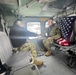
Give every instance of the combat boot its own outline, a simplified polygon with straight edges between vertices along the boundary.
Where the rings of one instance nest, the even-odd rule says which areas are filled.
[[[39,66],[43,65],[43,61],[41,60],[37,60],[35,57],[34,59],[34,63],[32,63],[38,66]]]
[[[49,56],[53,54],[52,53],[51,50],[48,50],[45,54],[45,56]]]

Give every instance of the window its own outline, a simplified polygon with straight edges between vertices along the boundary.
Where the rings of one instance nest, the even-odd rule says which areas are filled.
[[[45,24],[45,28],[47,28],[49,26],[47,21]]]
[[[48,22],[48,20],[45,24],[45,28],[49,27]],[[54,19],[52,23],[55,24],[56,24],[56,21]]]
[[[41,34],[41,29],[40,22],[28,22],[27,25],[27,30],[31,32],[33,32],[37,34]]]

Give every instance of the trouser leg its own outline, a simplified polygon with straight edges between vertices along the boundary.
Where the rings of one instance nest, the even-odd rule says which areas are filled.
[[[26,43],[24,44],[20,47],[21,52],[22,51],[30,51],[33,57],[36,57],[37,56],[36,51],[36,49],[33,43]]]
[[[23,44],[20,48],[20,50],[27,50],[25,51],[29,50],[30,51],[32,55],[34,60],[34,64],[39,65],[39,66],[43,64],[44,63],[40,60],[37,60],[36,55],[37,57],[36,50],[36,49],[33,43],[27,43]]]
[[[44,46],[47,50],[47,53],[46,51],[45,56],[50,56],[52,54],[51,49],[51,45],[49,45],[53,42],[52,41],[51,39],[46,39],[44,40],[43,41]]]
[[[44,47],[48,50],[51,50],[51,46],[50,43],[51,45],[51,40],[47,39],[43,40]]]

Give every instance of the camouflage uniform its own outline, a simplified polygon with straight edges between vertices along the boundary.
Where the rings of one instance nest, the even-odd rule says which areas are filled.
[[[51,39],[44,39],[43,42],[44,45],[47,50],[51,50],[51,46],[50,45],[53,41],[53,39],[57,39],[61,37],[59,28],[56,26],[52,26],[54,27],[50,30],[49,35],[50,38],[51,36]]]
[[[33,43],[26,43],[24,44],[15,50],[26,51],[28,51],[28,49],[31,53],[33,57],[34,62],[32,63],[38,66],[42,65],[43,63],[43,61],[41,60],[37,60],[36,58],[37,54],[36,53],[36,49]]]
[[[34,58],[35,57],[37,56],[36,51],[36,49],[33,43],[26,43],[24,44],[18,48],[16,48],[20,50],[18,51],[28,51],[29,50]]]

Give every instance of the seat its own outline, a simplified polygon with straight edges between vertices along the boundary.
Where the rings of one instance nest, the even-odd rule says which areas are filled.
[[[75,50],[76,46],[76,21],[75,19],[73,28],[70,38],[70,46],[62,46],[55,41],[57,40],[54,40],[53,44],[52,42],[52,46],[56,48],[55,50],[58,49],[58,50],[68,52],[69,55],[71,56],[69,61],[68,64],[70,67],[74,67],[74,65],[76,62],[76,61],[72,61],[76,59],[76,48]]]
[[[30,52],[28,51],[16,52],[18,53],[13,54],[12,49],[13,51],[13,48],[10,41],[8,36],[7,36],[5,32],[1,32],[0,30],[0,56],[2,57],[0,57],[2,64],[6,64],[6,65],[15,69],[15,70],[21,67],[26,66],[32,63],[30,61],[32,60],[32,56]]]
[[[57,47],[61,50],[66,51],[72,49],[76,47],[76,35],[75,37],[76,33],[76,20],[75,20],[72,33],[71,32],[70,41],[70,46],[62,46],[56,42],[56,41],[55,39],[52,45],[56,46]]]

